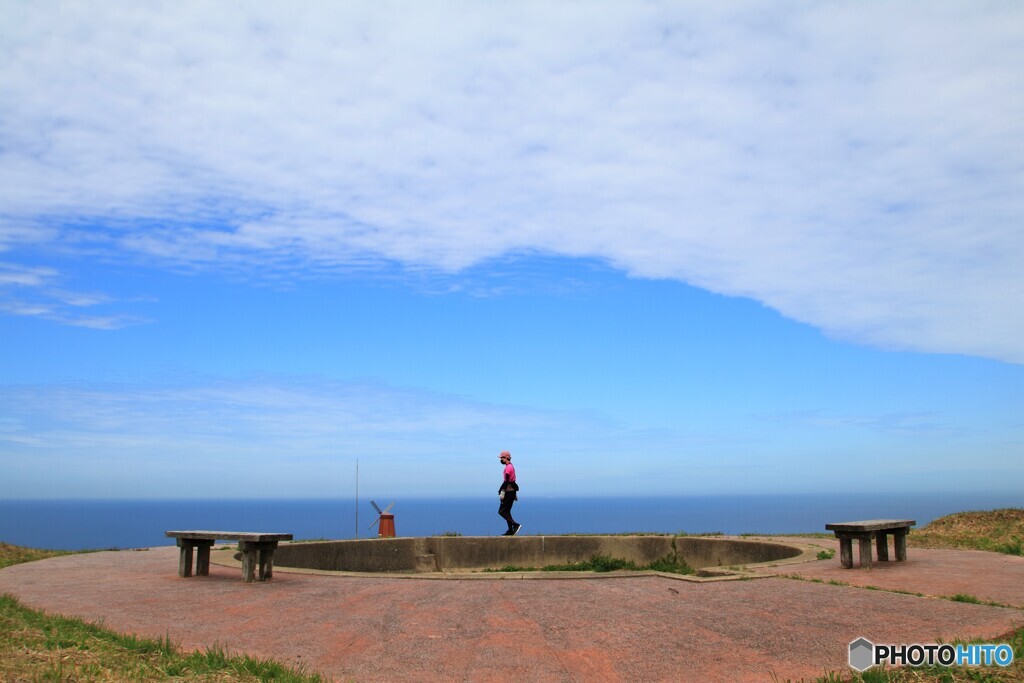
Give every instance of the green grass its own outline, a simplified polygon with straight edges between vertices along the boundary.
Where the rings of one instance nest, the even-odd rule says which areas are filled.
[[[964,593],[959,593],[952,596],[939,596],[952,601],[989,606],[1014,608],[1015,606],[993,601],[982,600],[972,595]]]
[[[1024,547],[1022,547],[1022,539],[1014,537],[1011,541],[1003,543],[992,543],[992,549],[996,552],[1019,556],[1024,556]]]
[[[22,547],[0,542],[0,568],[31,561],[57,556],[71,554],[67,551],[43,550]]]

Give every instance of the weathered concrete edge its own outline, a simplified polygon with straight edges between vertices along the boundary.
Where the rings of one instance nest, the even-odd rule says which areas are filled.
[[[760,574],[753,571],[758,568],[782,566],[817,561],[817,553],[829,546],[799,542],[788,539],[784,542],[768,537],[719,536],[715,538],[769,542],[787,546],[800,550],[800,554],[791,558],[726,567],[715,567],[715,576],[703,576],[679,574],[649,570],[621,570],[608,572],[572,571],[489,572],[468,570],[455,570],[431,572],[367,572],[315,569],[274,565],[274,572],[279,573],[364,578],[445,580],[562,580],[607,579],[652,576],[697,583],[704,583],[771,578],[772,574]],[[241,561],[234,558],[237,549],[231,548],[213,549],[210,563],[235,568],[241,567]]]
[[[697,570],[717,570],[749,564],[779,561],[801,555],[803,548],[778,542],[720,536],[704,537],[657,535],[538,535],[517,538],[480,536],[476,537],[407,537],[376,539],[347,539],[301,542],[279,546],[275,560],[276,566],[337,571],[397,573],[468,572],[512,566],[537,567],[553,564],[577,563],[596,555],[619,558],[644,566],[667,557],[684,562]]]
[[[827,550],[835,550],[834,546],[794,540],[788,537],[783,540],[769,536],[746,536],[737,538],[742,538],[757,541],[777,543],[788,546],[798,548],[802,551],[800,555],[790,558],[742,565],[742,569],[752,569],[800,564],[815,561],[819,561],[817,556],[820,551]]]

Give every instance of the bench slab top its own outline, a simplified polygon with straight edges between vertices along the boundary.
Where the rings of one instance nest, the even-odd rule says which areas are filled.
[[[877,531],[887,529],[891,529],[908,528],[917,524],[915,520],[865,520],[863,521],[858,521],[838,523],[830,523],[825,525],[826,530],[841,532],[853,532],[851,533]]]
[[[175,530],[165,532],[165,536],[172,538],[202,540],[238,540],[254,542],[262,542],[292,540],[294,535],[287,533],[249,532],[229,531],[199,530]]]

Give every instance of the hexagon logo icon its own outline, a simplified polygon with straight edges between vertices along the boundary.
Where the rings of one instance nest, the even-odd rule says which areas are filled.
[[[874,647],[873,643],[862,637],[861,637],[849,643],[849,666],[858,672],[862,672],[870,668],[874,665],[873,660]]]

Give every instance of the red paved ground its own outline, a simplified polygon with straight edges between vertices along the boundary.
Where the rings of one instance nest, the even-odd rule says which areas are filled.
[[[858,554],[855,543],[854,555],[855,565],[851,570],[843,569],[838,560],[838,542],[833,539],[814,539],[812,543],[837,550],[834,561],[808,563],[759,569],[758,573],[792,575],[826,581],[836,581],[858,586],[869,586],[891,590],[902,590],[932,596],[970,595],[984,601],[996,602],[1024,609],[1024,557],[969,550],[941,550],[908,548],[908,563],[888,562],[874,562],[870,570],[857,569]],[[895,555],[890,547],[890,557]],[[806,543],[808,539],[799,539]]]
[[[1024,623],[1024,611],[775,577],[744,581],[693,583],[653,576],[588,580],[440,580],[317,576],[276,571],[272,582],[243,584],[238,569],[213,565],[210,578],[177,578],[176,547],[142,550],[64,556],[0,570],[0,591],[14,594],[26,605],[102,622],[109,628],[154,637],[166,635],[187,648],[220,643],[235,651],[301,664],[343,681],[527,680],[534,681],[751,681],[812,679],[827,670],[845,670],[848,642],[862,635],[875,642],[918,643],[958,637],[996,637]],[[910,561],[867,572],[844,571],[840,579],[943,595],[964,592],[1006,603],[1023,604],[1024,559],[987,554],[910,549]],[[837,559],[772,570],[816,576],[839,570]]]

